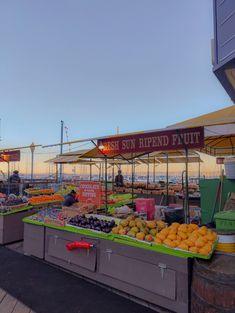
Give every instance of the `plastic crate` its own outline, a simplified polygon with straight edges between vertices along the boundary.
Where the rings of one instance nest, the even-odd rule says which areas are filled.
[[[235,231],[235,211],[224,211],[216,213],[214,217],[216,222],[216,229],[219,230],[231,230]]]

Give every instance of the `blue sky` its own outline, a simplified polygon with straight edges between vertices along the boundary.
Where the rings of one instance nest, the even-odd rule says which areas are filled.
[[[60,120],[63,119],[68,128],[69,140],[95,136],[113,134],[118,126],[121,132],[160,128],[179,121],[231,105],[231,101],[212,72],[211,57],[211,39],[213,35],[212,0],[43,0],[38,1],[24,0],[0,1],[0,37],[1,41],[0,58],[0,116],[2,120],[1,132],[2,138],[1,146],[6,147],[24,145],[32,142],[46,144],[58,142],[60,135]]]

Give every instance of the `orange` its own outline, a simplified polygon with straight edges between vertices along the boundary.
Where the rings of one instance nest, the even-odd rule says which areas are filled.
[[[205,226],[201,226],[203,227],[200,227],[198,231],[199,233],[200,234],[204,236],[205,235],[207,235],[207,227]]]
[[[188,229],[187,224],[181,224],[178,229],[179,232],[183,232],[186,233]]]
[[[160,233],[159,232],[156,236],[156,238],[158,238],[162,241],[163,241],[167,238],[166,237],[164,234]]]
[[[180,225],[179,223],[175,222],[171,224],[172,228],[174,228],[178,229]]]
[[[172,228],[170,229],[168,234],[176,234],[177,232],[178,231],[174,228]]]
[[[177,234],[177,239],[180,243],[182,240],[182,238],[178,235]]]
[[[158,244],[162,244],[162,240],[158,238],[156,238],[155,237],[154,242]]]
[[[181,242],[182,241],[176,240],[172,241],[176,244],[176,248]]]
[[[177,238],[176,234],[169,234],[167,238],[171,240],[176,240]]]
[[[185,232],[178,232],[178,234],[183,240],[187,239],[188,236],[187,235]]]
[[[199,248],[199,253],[204,255],[208,255],[209,253],[208,249],[204,247],[203,246],[200,250]]]
[[[182,243],[178,245],[178,248],[184,250],[188,250],[188,246],[184,243]]]
[[[194,253],[198,253],[199,249],[200,248],[194,247],[190,247],[189,250],[190,251]]]
[[[190,224],[190,227],[194,230],[198,230],[199,228],[199,226],[195,224]]]
[[[185,240],[184,242],[190,247],[194,246],[194,242],[189,239]]]
[[[195,245],[196,247],[201,248],[205,245],[205,242],[200,238],[196,240]]]
[[[166,246],[171,247],[172,241],[169,239],[165,239],[163,242]]]
[[[161,230],[160,233],[161,234],[162,234],[166,237],[168,235],[169,231],[169,229],[167,228],[165,228]]]

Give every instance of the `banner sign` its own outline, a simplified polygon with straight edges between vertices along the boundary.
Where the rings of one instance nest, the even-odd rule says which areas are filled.
[[[223,164],[224,164],[224,158],[223,157],[220,157],[216,158],[216,164],[220,165]]]
[[[20,150],[11,150],[9,151],[1,151],[0,154],[0,162],[13,162],[20,161]]]
[[[80,182],[79,187],[79,197],[80,203],[85,204],[93,204],[97,206],[99,208],[101,204],[101,183],[99,182],[92,182],[88,181],[90,182]]]
[[[204,146],[204,127],[195,127],[197,128],[192,128],[162,131],[145,133],[141,134],[131,135],[102,139],[98,140],[97,144],[102,152],[107,155],[112,154],[132,153],[141,152],[165,151],[176,150],[184,150],[186,146],[188,149],[203,148]]]

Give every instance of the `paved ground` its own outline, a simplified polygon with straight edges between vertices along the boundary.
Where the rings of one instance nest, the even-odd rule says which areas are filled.
[[[0,313],[36,313],[31,310],[31,309],[27,307],[9,294],[7,292],[0,288]]]
[[[122,297],[94,284],[53,267],[43,262],[23,255],[4,247],[0,247],[0,259],[1,263],[0,270],[0,287],[12,296],[6,295],[5,302],[9,300],[14,301],[17,306],[17,301],[11,298],[11,296],[15,298],[36,313],[121,313],[152,313],[155,312],[130,300]],[[19,313],[16,311],[0,311],[0,313]]]

